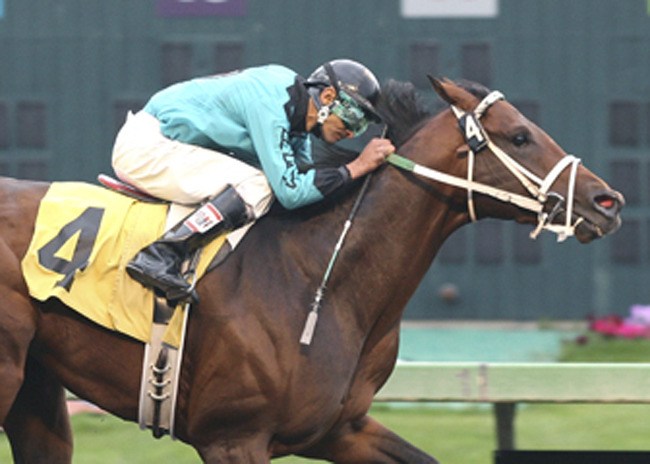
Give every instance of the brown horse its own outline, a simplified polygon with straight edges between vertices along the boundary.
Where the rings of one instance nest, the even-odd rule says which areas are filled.
[[[230,257],[198,283],[199,305],[191,310],[177,406],[175,436],[194,447],[205,463],[262,463],[281,455],[294,454],[344,463],[429,463],[437,462],[366,415],[376,392],[391,374],[397,355],[400,318],[406,304],[446,237],[470,220],[467,190],[386,165],[373,175],[330,278],[311,345],[302,347],[299,342],[308,311],[340,232],[361,187],[357,184],[336,198],[290,213],[277,207],[255,225]],[[64,387],[125,420],[137,420],[143,344],[95,325],[54,299],[43,304],[29,298],[19,263],[28,246],[39,202],[49,185],[3,178],[0,184],[0,322],[0,421],[7,433],[16,463],[71,463],[72,440],[65,402]],[[530,189],[493,152],[502,150],[542,180],[568,155],[544,132],[503,99],[482,100],[488,93],[479,87],[434,80],[434,87],[444,100],[455,107],[463,121],[464,137],[454,113],[448,109],[434,116],[424,112],[409,84],[387,83],[381,111],[400,154],[426,168],[464,179],[468,178],[468,145],[478,151],[471,181],[512,192],[514,198],[531,198]],[[569,224],[583,243],[618,229],[623,197],[585,168],[571,162],[548,180],[548,189],[572,201],[546,202],[551,196],[539,191],[534,195],[544,211],[531,210],[503,196],[495,198],[475,187],[471,209],[477,217],[494,217],[547,226],[551,223]],[[479,106],[482,119],[463,118]],[[477,144],[486,135],[492,143],[482,150]]]

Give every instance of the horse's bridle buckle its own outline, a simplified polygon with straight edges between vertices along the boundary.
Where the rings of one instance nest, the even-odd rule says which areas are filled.
[[[542,210],[541,214],[545,215],[548,223],[552,222],[561,211],[563,211],[565,202],[565,198],[561,195],[555,192],[549,192],[546,196],[546,200],[543,204]]]
[[[545,195],[546,198],[542,205],[542,209],[538,215],[538,223],[535,229],[530,234],[530,238],[535,239],[543,229],[547,228],[553,221],[564,209],[565,200],[563,196],[555,192],[550,192]]]

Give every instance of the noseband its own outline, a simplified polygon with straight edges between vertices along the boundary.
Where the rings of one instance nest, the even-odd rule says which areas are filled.
[[[468,171],[465,179],[451,175],[416,164],[412,161],[395,154],[389,156],[387,160],[396,166],[422,176],[450,185],[466,189],[469,216],[472,221],[477,220],[472,193],[477,192],[536,213],[538,218],[538,225],[529,235],[534,240],[542,230],[548,230],[557,234],[557,240],[560,242],[575,234],[575,229],[584,218],[579,218],[572,224],[576,175],[580,159],[572,155],[567,155],[560,160],[543,179],[533,174],[494,143],[489,137],[479,120],[490,106],[505,98],[501,92],[493,91],[480,102],[473,112],[465,112],[451,104],[451,108],[458,121],[459,127],[468,146]],[[475,155],[486,148],[487,147],[520,182],[530,194],[530,197],[525,196],[473,181]],[[548,191],[566,168],[570,168],[570,176],[566,199],[558,193]],[[566,214],[565,224],[551,224],[556,216],[564,210]]]

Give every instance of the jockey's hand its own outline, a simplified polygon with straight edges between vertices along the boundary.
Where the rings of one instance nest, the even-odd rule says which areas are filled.
[[[375,170],[384,163],[387,157],[396,150],[390,140],[383,138],[373,138],[366,146],[356,159],[346,165],[353,180]]]

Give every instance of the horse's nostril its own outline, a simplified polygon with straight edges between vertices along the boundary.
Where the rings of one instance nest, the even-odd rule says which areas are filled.
[[[616,207],[617,206],[617,202],[616,198],[612,197],[613,196],[602,194],[604,195],[599,195],[594,199],[595,203],[604,209],[605,209],[609,210]]]

